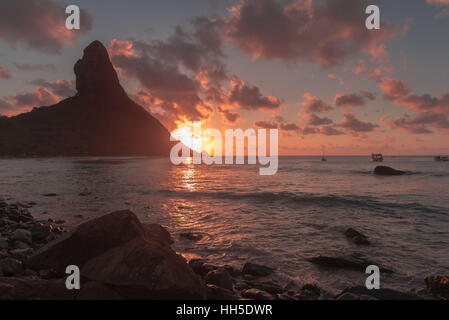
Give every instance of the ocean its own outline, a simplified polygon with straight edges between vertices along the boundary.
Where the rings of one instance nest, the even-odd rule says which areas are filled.
[[[423,278],[430,274],[449,274],[449,162],[434,162],[433,157],[386,157],[383,164],[408,172],[402,176],[374,176],[373,171],[376,164],[370,162],[368,157],[328,157],[328,162],[321,162],[319,157],[280,157],[278,173],[272,176],[259,176],[259,165],[172,165],[168,158],[70,158],[0,159],[0,199],[12,203],[36,203],[30,210],[35,217],[45,219],[49,217],[65,220],[65,226],[72,227],[95,216],[117,210],[130,209],[143,221],[161,224],[169,230],[176,241],[173,248],[187,258],[201,257],[215,264],[229,264],[240,268],[247,260],[278,268],[280,281],[296,280],[302,283],[316,283],[333,294],[353,284],[364,285],[367,275],[356,271],[323,269],[312,264],[306,259],[318,255],[335,255],[362,254],[368,259],[394,270],[393,274],[382,274],[381,286],[405,291],[424,287]],[[349,226],[363,233],[371,240],[371,246],[357,246],[345,239],[344,232]],[[198,241],[191,241],[178,236],[184,232],[192,232],[203,237]]]

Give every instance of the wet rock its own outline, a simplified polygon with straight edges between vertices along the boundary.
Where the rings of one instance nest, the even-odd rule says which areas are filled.
[[[9,244],[7,239],[5,238],[0,238],[0,250],[3,249],[7,249],[9,248]]]
[[[79,193],[79,196],[87,196],[91,195],[91,192],[83,192]]]
[[[356,230],[352,228],[348,228],[344,233],[346,237],[347,238],[352,242],[358,245],[369,245],[370,243],[367,237],[361,233]]]
[[[0,252],[0,260],[2,260],[8,257],[9,257],[8,251],[5,249],[1,249]]]
[[[295,298],[287,294],[283,294],[285,293],[282,294],[278,294],[277,297],[279,300],[283,300],[292,301],[296,300]]]
[[[449,299],[449,278],[446,276],[429,276],[424,279],[427,289],[436,297],[442,299]]]
[[[203,279],[207,282],[206,283],[215,285],[232,291],[233,289],[233,281],[231,276],[226,269],[222,268],[217,269],[209,272]]]
[[[260,277],[267,276],[273,273],[276,270],[273,268],[262,265],[246,262],[242,270],[243,275],[244,274],[248,274],[253,276]]]
[[[78,300],[122,300],[125,299],[111,287],[103,283],[92,281],[82,284],[78,294],[76,295],[75,299]]]
[[[49,194],[45,194],[42,196],[49,197],[55,197],[58,195],[55,193],[47,193]]]
[[[207,299],[210,300],[235,300],[238,298],[236,294],[232,291],[219,286],[217,286],[212,284],[208,284],[207,287]]]
[[[14,241],[11,246],[11,248],[16,249],[27,249],[29,248],[29,244],[22,241]]]
[[[24,270],[23,265],[21,261],[13,258],[7,258],[1,261],[0,262],[0,268],[5,276],[17,276],[22,274]]]
[[[67,290],[63,279],[49,281],[33,277],[15,278],[17,277],[7,277],[5,278],[0,278],[0,300],[31,300],[35,299],[42,300],[64,300],[73,299],[77,293],[76,290]]]
[[[352,293],[346,292],[346,293],[341,294],[335,298],[337,299],[335,300],[360,300],[360,298],[359,296]]]
[[[19,241],[29,244],[33,243],[32,242],[32,236],[30,231],[23,229],[16,229],[12,234],[10,239],[13,241]]]
[[[227,270],[232,277],[241,277],[243,275],[241,271],[241,270],[238,269],[234,267],[229,265],[226,265],[222,267]]]
[[[40,242],[38,243],[46,242],[53,229],[52,225],[39,223],[32,227],[30,230],[32,237],[32,241],[35,242]]]
[[[357,296],[360,301],[361,298],[365,299],[368,297],[374,298],[378,300],[422,300],[422,297],[412,293],[402,292],[391,289],[385,288],[381,288],[377,290],[370,290],[363,286],[356,286],[344,289],[336,298],[337,299],[341,298],[341,296],[347,293]]]
[[[42,270],[39,270],[38,275],[43,279],[57,279],[62,278],[66,275],[64,274],[56,271],[52,269],[46,269]]]
[[[192,259],[189,261],[189,265],[193,270],[194,272],[202,277],[204,277],[206,274],[215,269],[215,267],[205,262],[204,260],[200,259]]]
[[[33,253],[33,249],[31,248],[28,248],[24,249],[15,249],[10,251],[11,256],[23,262],[25,262],[29,256]]]
[[[57,220],[53,223],[58,224],[63,224],[67,221],[63,220]]]
[[[328,256],[321,256],[321,255],[307,259],[310,262],[319,266],[324,267],[335,269],[344,269],[365,272],[366,268],[370,265],[374,265],[378,266],[381,272],[386,273],[394,273],[394,271],[390,269],[384,267],[377,263],[364,258],[362,254],[354,254],[347,256],[338,256],[334,257]]]
[[[311,284],[307,284],[303,286],[302,286],[300,290],[294,297],[299,300],[316,300],[320,298],[321,294],[321,290],[317,285]]]
[[[160,225],[156,224],[143,223],[142,225],[145,231],[145,234],[148,239],[151,239],[157,241],[162,244],[169,246],[174,243],[174,242],[169,232],[164,228]]]
[[[387,175],[389,176],[402,175],[406,174],[406,172],[394,169],[390,167],[384,166],[377,166],[374,171],[375,174],[378,175]]]
[[[273,296],[268,293],[261,290],[256,289],[252,288],[253,289],[249,289],[242,291],[242,297],[250,299],[259,300],[273,300]]]
[[[80,267],[81,273],[85,279],[102,283],[112,287],[121,296],[126,299],[201,299],[205,297],[205,287],[201,280],[187,264],[185,260],[166,245],[152,239],[147,235],[145,229],[135,215],[129,211],[118,211],[92,220],[82,224],[72,232],[64,234],[60,238],[37,251],[28,261],[28,265],[34,269],[53,269],[58,272],[64,272],[67,265],[76,265]]]
[[[251,287],[248,283],[244,281],[239,281],[241,282],[237,282],[234,287],[235,289],[240,291],[248,289],[252,288]]]
[[[180,237],[193,241],[198,241],[202,239],[204,237],[200,234],[189,232],[185,232],[187,233],[182,233],[181,232]]]
[[[266,281],[264,282],[249,282],[249,285],[253,288],[254,288],[267,292],[271,294],[279,294],[283,292],[284,291],[282,287],[278,284],[272,281]]]

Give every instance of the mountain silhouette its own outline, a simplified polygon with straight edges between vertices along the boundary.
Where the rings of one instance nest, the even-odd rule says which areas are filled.
[[[100,41],[94,41],[84,49],[84,55],[74,66],[77,94],[54,105],[36,108],[30,112],[21,114],[10,118],[0,117],[0,156],[168,156],[173,143],[170,139],[170,133],[161,123],[140,106],[131,100],[121,86],[106,49]]]

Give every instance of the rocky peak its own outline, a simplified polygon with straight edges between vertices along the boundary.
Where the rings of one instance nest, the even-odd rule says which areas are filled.
[[[125,94],[125,93],[119,82],[119,80],[111,62],[106,48],[100,41],[96,40],[84,49],[84,54],[82,59],[78,60],[74,67],[74,71],[76,76],[76,88],[79,95],[99,96],[108,95]]]

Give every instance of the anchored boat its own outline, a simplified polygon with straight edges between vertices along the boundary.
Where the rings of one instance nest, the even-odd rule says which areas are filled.
[[[384,161],[383,156],[382,154],[372,154],[371,157],[371,162],[382,162]]]

